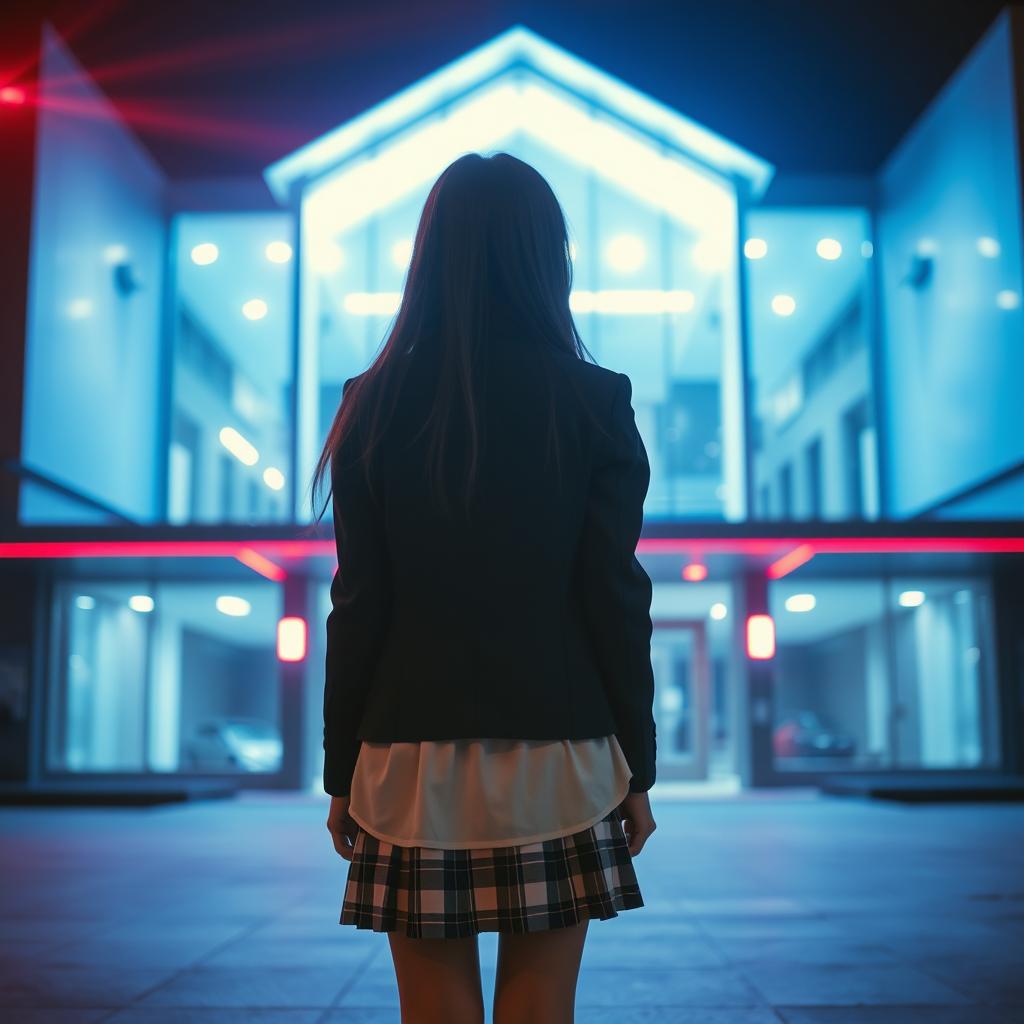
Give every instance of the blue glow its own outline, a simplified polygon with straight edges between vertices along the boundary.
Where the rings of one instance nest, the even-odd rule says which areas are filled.
[[[284,203],[293,188],[358,155],[379,137],[407,127],[511,68],[527,68],[539,73],[544,78],[559,82],[657,140],[691,156],[723,176],[746,181],[752,199],[760,198],[775,172],[773,166],[712,131],[521,26],[516,26],[360,115],[269,166],[263,174],[273,194]]]

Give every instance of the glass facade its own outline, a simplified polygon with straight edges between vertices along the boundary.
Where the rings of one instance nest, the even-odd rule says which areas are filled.
[[[991,599],[986,580],[972,577],[926,578],[892,577],[869,579],[811,579],[801,582],[782,580],[771,586],[771,610],[777,624],[778,651],[775,668],[775,717],[773,749],[777,771],[812,772],[857,769],[952,769],[990,767],[1000,763]]]
[[[291,481],[293,305],[293,228],[290,216],[283,213],[239,213],[231,214],[182,214],[174,219],[174,265],[173,348],[166,516],[171,523],[208,522],[256,523],[287,521],[291,519],[288,497]]]
[[[760,208],[749,211],[744,245],[750,293],[750,395],[753,422],[751,451],[755,518],[789,520],[875,519],[880,515],[875,398],[873,387],[871,262],[873,254],[868,211],[855,208]]]
[[[303,467],[311,468],[337,406],[344,378],[365,369],[382,343],[397,308],[419,215],[435,174],[447,163],[446,139],[464,117],[489,110],[501,126],[507,88],[515,88],[514,97],[608,140],[607,146],[631,147],[636,158],[662,167],[661,178],[641,188],[593,155],[575,153],[553,134],[556,126],[520,117],[492,133],[483,149],[509,152],[532,164],[549,180],[567,215],[574,261],[573,308],[582,337],[599,363],[630,375],[638,424],[651,458],[652,480],[646,511],[650,519],[740,519],[745,513],[736,258],[738,248],[735,194],[732,185],[677,153],[665,155],[629,126],[577,104],[548,83],[525,85],[517,79],[515,85],[500,81],[407,131],[395,140],[316,182],[303,194],[303,218],[299,433]],[[401,169],[401,183],[394,184],[396,152],[403,158],[409,150],[420,155],[429,174]]]
[[[46,769],[51,772],[274,773],[281,768],[280,683],[274,644],[276,622],[280,615],[280,588],[271,582],[202,583],[143,579],[134,580],[78,579],[56,585],[51,610]]]

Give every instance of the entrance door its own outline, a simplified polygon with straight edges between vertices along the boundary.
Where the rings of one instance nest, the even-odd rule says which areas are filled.
[[[657,775],[659,780],[704,780],[708,778],[710,696],[709,661],[705,623],[699,619],[655,620],[652,641],[652,663],[654,668],[656,696],[655,711],[658,762]]]

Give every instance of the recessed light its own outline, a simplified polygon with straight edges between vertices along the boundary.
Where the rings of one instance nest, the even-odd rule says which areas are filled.
[[[285,479],[283,473],[275,467],[267,467],[263,473],[263,479],[266,485],[272,489],[278,491],[284,487]]]
[[[838,260],[842,254],[842,245],[838,240],[831,238],[823,238],[818,241],[816,248],[817,255],[821,258],[830,261]]]
[[[292,259],[293,251],[291,245],[284,241],[278,240],[268,243],[265,249],[266,258],[270,261],[277,264],[283,264],[288,262]]]
[[[771,307],[773,312],[778,316],[787,317],[793,314],[796,308],[796,304],[795,300],[792,296],[784,294],[778,294],[773,297],[771,301]]]
[[[1001,252],[1001,247],[999,242],[996,238],[988,236],[984,236],[977,239],[977,250],[982,257],[993,259],[998,258]]]
[[[213,263],[219,258],[219,250],[216,244],[209,242],[196,244],[192,249],[190,255],[194,264],[202,266],[208,265]]]
[[[744,254],[748,259],[755,260],[763,258],[767,253],[768,249],[767,242],[763,239],[754,237],[747,239],[744,245]]]
[[[263,300],[258,298],[254,298],[249,300],[242,305],[242,312],[245,317],[252,321],[257,321],[262,319],[267,315],[268,309],[267,303]]]
[[[225,615],[233,617],[243,617],[249,615],[251,611],[251,606],[250,602],[243,598],[232,595],[221,595],[216,598],[215,606],[218,611]]]

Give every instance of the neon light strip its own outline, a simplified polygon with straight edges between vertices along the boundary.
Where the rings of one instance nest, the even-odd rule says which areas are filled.
[[[766,573],[770,579],[780,579],[809,561],[813,558],[815,551],[811,544],[800,544],[768,566]]]
[[[813,554],[960,553],[1024,554],[1024,537],[883,537],[782,538],[737,537],[641,538],[636,549],[639,554],[680,554],[692,559],[709,554],[731,554],[783,558],[791,556],[798,547],[811,547]],[[334,539],[171,540],[26,541],[0,542],[0,558],[168,557],[185,558],[237,558],[244,561],[253,554],[268,558],[334,557],[337,551]]]
[[[280,566],[251,548],[247,548],[235,555],[236,559],[266,578],[276,582],[283,582],[287,577],[286,571]]]

